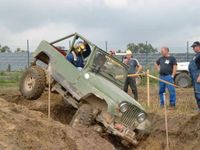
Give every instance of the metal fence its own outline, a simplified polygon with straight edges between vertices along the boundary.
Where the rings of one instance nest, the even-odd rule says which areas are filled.
[[[0,53],[0,71],[19,71],[23,70],[28,67],[28,56],[27,52],[20,52],[16,53]],[[149,54],[144,53],[140,53],[138,54],[134,54],[134,57],[138,59],[138,60],[143,66],[147,66],[151,67],[160,56],[160,54],[158,53],[147,53]],[[192,53],[186,54],[188,53],[172,53],[171,56],[172,54],[176,58],[178,62],[183,62],[191,60],[194,54]],[[32,59],[32,54],[30,54],[30,63],[33,58]],[[122,60],[122,56],[118,56],[120,60],[121,58]]]
[[[0,53],[0,71],[19,71],[23,70],[28,67],[28,56],[27,52],[20,52],[16,53]],[[32,59],[32,57],[30,53],[30,62]]]

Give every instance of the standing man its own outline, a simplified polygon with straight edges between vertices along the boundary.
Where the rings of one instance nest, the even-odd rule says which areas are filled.
[[[156,61],[155,66],[157,70],[158,70],[160,75],[160,79],[164,80],[171,83],[174,83],[174,77],[176,73],[177,66],[177,62],[175,58],[176,57],[170,56],[169,52],[169,48],[167,47],[162,47],[161,50],[162,57],[161,57]],[[164,105],[164,100],[163,93],[165,93],[166,89],[167,88],[169,92],[170,96],[170,107],[174,108],[176,105],[176,98],[175,87],[171,85],[167,84],[163,82],[159,82],[159,90],[160,102],[160,106],[163,107]]]
[[[128,70],[128,74],[137,74],[142,70],[142,66],[140,64],[137,59],[133,58],[133,55],[131,51],[129,50],[127,50],[126,53],[126,58],[124,59],[124,63],[129,67]],[[128,85],[130,85],[135,100],[138,100],[138,94],[136,85],[136,81],[135,77],[127,77],[124,88],[125,93],[126,92],[128,92]]]
[[[192,46],[191,46],[196,54],[195,55],[191,61],[190,62],[189,66],[189,70],[191,77],[194,90],[195,97],[197,104],[199,113],[200,111],[200,43],[199,41],[195,41],[197,42],[194,42]]]

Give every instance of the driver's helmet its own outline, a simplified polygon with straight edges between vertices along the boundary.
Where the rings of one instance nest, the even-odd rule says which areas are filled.
[[[77,43],[76,43],[74,47],[77,52],[81,53],[85,51],[86,51],[86,47],[84,42],[80,41]]]

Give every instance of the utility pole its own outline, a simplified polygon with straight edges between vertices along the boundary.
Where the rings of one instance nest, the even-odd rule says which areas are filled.
[[[146,68],[148,64],[148,51],[147,46],[148,42],[146,40]]]
[[[27,69],[29,67],[30,61],[29,56],[30,58],[29,53],[29,40],[27,40],[27,55],[28,59],[27,57],[28,62],[28,66]]]
[[[71,41],[69,39],[69,50],[71,47]]]
[[[189,60],[189,41],[187,41],[187,63]]]
[[[105,40],[105,49],[107,53],[108,44],[107,40],[106,42]]]

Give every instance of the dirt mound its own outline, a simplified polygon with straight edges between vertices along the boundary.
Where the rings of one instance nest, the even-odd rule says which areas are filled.
[[[107,150],[114,149],[112,145],[90,129],[83,129],[78,131],[70,127],[59,122],[52,120],[54,119],[48,120],[46,115],[38,111],[30,110],[23,106],[16,105],[15,103],[10,103],[1,98],[0,99],[0,124],[1,128],[0,133],[0,149],[55,149],[84,150],[103,149]]]
[[[182,149],[199,149],[200,147],[200,114],[194,116],[192,116],[190,120],[180,128],[179,132],[177,132],[177,136],[179,136],[179,140],[182,146]],[[187,144],[187,148],[186,146]]]
[[[191,116],[192,115],[184,115],[170,116],[168,119],[169,139],[170,150],[175,150],[179,149],[186,150],[198,150],[200,146],[200,114],[199,114]],[[166,149],[166,137],[165,126],[164,117],[162,116],[156,115],[154,114],[152,118],[152,131],[150,135],[146,140],[141,142],[139,146],[136,148],[139,150],[159,150]]]
[[[27,100],[22,97],[19,91],[15,90],[11,91],[12,94],[5,94],[5,91],[1,92],[0,93],[0,97],[1,97],[7,101],[13,103],[15,103],[19,105],[22,105],[31,110],[39,111],[47,115],[48,110],[48,96],[46,92],[38,99],[36,100]],[[52,93],[51,96],[51,118],[64,124],[69,124],[72,118],[76,111],[71,105],[66,104],[63,100],[61,96],[55,93]]]
[[[7,101],[0,100],[0,125],[3,130],[0,130],[0,149],[7,147],[10,149],[30,149],[78,149],[86,150],[95,149],[114,149],[114,147],[118,150],[161,150],[166,149],[166,143],[165,122],[162,110],[157,110],[149,115],[152,124],[151,135],[146,139],[141,141],[137,147],[125,147],[120,144],[120,140],[111,135],[103,135],[103,138],[89,128],[73,129],[67,125],[71,121],[72,117],[76,111],[74,108],[66,104],[58,94],[52,93],[51,96],[51,122],[47,118],[47,93],[44,93],[37,101],[30,101],[23,99],[18,90],[10,90],[0,91],[0,96]],[[168,118],[170,150],[198,150],[200,146],[200,115],[192,113],[180,113],[168,111]]]
[[[30,110],[32,110],[40,112],[47,116],[47,111],[48,113],[47,107],[48,109],[47,103],[48,97],[47,92],[43,93],[43,94],[39,99],[31,101],[32,100],[27,100],[23,98],[18,90],[15,89],[11,90],[13,89],[9,90],[11,94],[7,94],[8,90],[4,90],[0,91],[0,96],[8,102],[10,103],[14,103],[18,105],[23,106],[29,109]],[[71,105],[65,103],[60,95],[59,95],[55,93],[51,93],[51,118],[54,120],[58,121],[63,124],[65,125],[70,123],[71,120],[76,111]],[[116,149],[121,150],[130,150],[131,148],[132,147],[128,148],[127,147],[122,145],[120,139],[114,136],[106,134],[101,135],[101,136],[95,133],[95,135],[93,134],[91,134],[91,128],[86,128],[88,129],[84,129],[84,130],[84,134],[90,133],[93,138],[96,139],[95,143],[100,141],[98,141],[99,137],[101,139],[103,138],[107,143],[111,143]],[[80,129],[75,129],[78,130],[79,132],[79,130]]]

